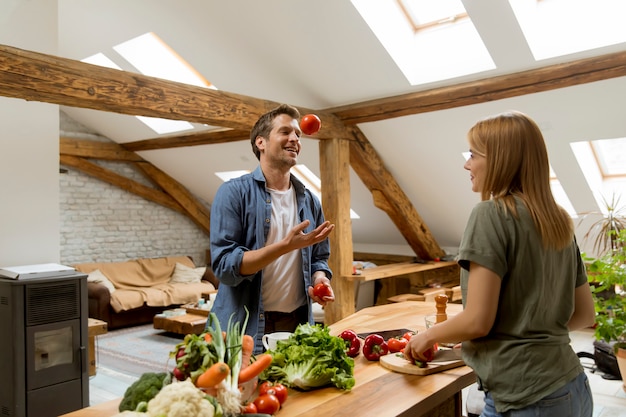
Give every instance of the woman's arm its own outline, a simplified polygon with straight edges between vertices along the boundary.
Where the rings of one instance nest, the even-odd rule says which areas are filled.
[[[484,336],[491,330],[496,316],[501,285],[501,278],[493,271],[471,261],[470,265],[467,296],[464,310],[445,321],[429,328],[426,332],[421,332],[412,337],[405,351],[405,357],[410,360],[425,360],[422,354],[436,342],[451,343],[456,343]]]
[[[595,322],[595,308],[589,284],[588,282],[576,288],[574,294],[575,300],[574,311],[567,325],[569,330],[572,331],[593,326]]]

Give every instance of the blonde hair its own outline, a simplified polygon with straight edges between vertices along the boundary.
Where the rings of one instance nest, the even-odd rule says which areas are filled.
[[[501,208],[512,213],[517,219],[518,215],[515,205],[515,196],[519,197],[526,206],[542,239],[543,247],[561,250],[571,243],[574,237],[574,229],[572,220],[565,210],[557,204],[553,197],[550,185],[548,156],[543,136],[537,124],[525,114],[515,111],[510,111],[484,119],[476,123],[468,132],[468,140],[472,150],[485,156],[486,160],[486,174],[481,192],[483,200],[493,199]]]

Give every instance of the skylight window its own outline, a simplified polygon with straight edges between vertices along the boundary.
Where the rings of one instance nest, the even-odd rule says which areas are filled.
[[[205,79],[156,35],[150,32],[113,47],[112,48],[144,75],[152,76],[202,87],[212,87],[212,85]]]
[[[431,2],[422,0],[396,0],[415,32],[427,29],[454,23],[462,19],[468,18],[468,14],[465,11],[462,3],[455,1],[449,1],[443,0]]]
[[[321,201],[321,181],[305,164],[298,164],[292,168],[291,173],[297,178]],[[218,172],[214,173],[225,182],[231,179],[240,177],[240,176],[248,173],[251,171],[245,170],[235,170],[237,171]],[[351,219],[358,219],[361,217],[351,209],[350,214]]]
[[[122,69],[110,59],[102,53],[98,53],[82,60],[82,62],[109,68],[120,70]]]
[[[223,182],[226,182],[232,179],[236,178],[251,172],[248,170],[232,170],[234,171],[230,171],[216,172],[215,175],[219,177]]]
[[[461,0],[350,0],[403,73],[411,85],[415,85],[438,81],[494,69],[495,65],[470,18],[454,18],[464,17],[466,13]]]
[[[158,37],[155,33],[150,32],[113,47],[120,55],[142,74],[187,84],[215,89],[215,87],[205,79]],[[184,131],[194,129],[193,125],[186,121],[137,116],[138,119],[159,134],[164,134]],[[110,68],[122,69],[104,54],[99,53],[82,60],[85,62]]]
[[[626,195],[626,164],[623,159],[626,152],[626,138],[617,138],[592,141],[576,142],[570,144],[582,172],[593,194],[599,209],[606,215],[606,201],[611,201],[613,196],[622,196]]]
[[[626,41],[626,31],[622,29],[624,25],[623,17],[626,12],[626,3],[622,0],[508,0],[517,19],[535,59],[540,60],[588,50],[624,42]]]
[[[598,161],[598,165],[604,179],[611,177],[618,176],[626,176],[626,138],[618,138],[620,139],[598,140],[591,142],[594,153]]]

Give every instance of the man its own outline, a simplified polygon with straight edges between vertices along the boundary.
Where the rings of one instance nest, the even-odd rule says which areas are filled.
[[[299,119],[300,115],[296,108],[286,105],[281,105],[260,117],[251,131],[252,149],[260,163],[255,171],[224,183],[219,189],[211,207],[211,252],[213,271],[221,283],[213,308],[223,329],[231,317],[243,324],[247,308],[250,315],[245,333],[255,337],[255,353],[262,351],[262,334],[278,331],[292,331],[301,323],[313,323],[312,300],[323,305],[335,300],[330,283],[332,275],[327,262],[330,252],[328,237],[335,225],[325,220],[320,202],[289,170],[296,164],[301,150]],[[331,295],[322,299],[313,295],[313,287],[321,283],[328,286]]]

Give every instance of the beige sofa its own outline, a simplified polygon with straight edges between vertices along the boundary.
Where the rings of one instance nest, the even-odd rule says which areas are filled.
[[[170,308],[197,301],[205,293],[214,291],[215,287],[211,282],[213,275],[209,268],[195,266],[192,259],[186,256],[174,256],[158,258],[145,258],[119,262],[86,263],[73,265],[77,271],[88,274],[89,317],[107,321],[109,329],[124,327],[152,322],[154,315]]]

